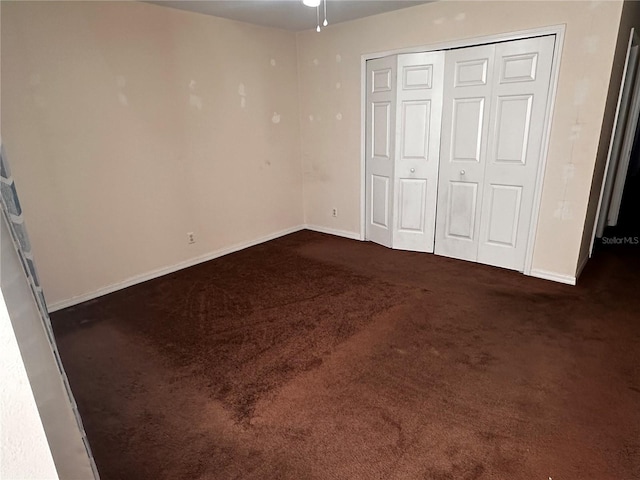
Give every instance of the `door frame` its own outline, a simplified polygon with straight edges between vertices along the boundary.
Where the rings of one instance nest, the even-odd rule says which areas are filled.
[[[634,81],[627,84],[628,76],[634,72],[629,72],[629,65],[631,50],[635,44],[640,45],[640,33],[635,28],[631,28],[627,48],[618,97],[615,114],[605,167],[601,186],[599,199],[590,242],[588,259],[592,256],[596,237],[600,238],[603,234],[606,227],[613,194],[614,186],[620,173],[618,168],[624,142],[627,132],[626,124],[619,125],[620,121],[628,118],[634,107],[632,103],[634,90],[640,82],[640,57],[635,65],[636,75]],[[640,97],[635,100],[640,102]],[[620,119],[621,115],[625,117]]]
[[[523,273],[531,276],[535,239],[538,225],[544,175],[547,161],[554,108],[559,77],[560,63],[566,27],[566,23],[532,29],[448,41],[414,47],[409,47],[372,53],[361,54],[361,143],[360,166],[361,170],[360,181],[361,196],[360,203],[361,218],[360,225],[360,240],[366,240],[366,182],[365,175],[366,157],[365,153],[366,143],[366,94],[367,88],[366,61],[373,59],[393,55],[454,49],[549,35],[555,35],[556,39],[554,48],[549,90],[545,114],[545,126],[542,140],[540,161],[538,166],[531,219],[526,251],[525,264]]]

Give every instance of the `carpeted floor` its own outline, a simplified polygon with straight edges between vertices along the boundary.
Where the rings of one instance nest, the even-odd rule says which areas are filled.
[[[624,480],[640,478],[640,247],[608,248],[589,263],[577,287],[566,286],[491,267],[425,254],[389,250],[380,246],[304,231],[145,283],[51,315],[61,353],[103,480],[128,479],[429,479]]]

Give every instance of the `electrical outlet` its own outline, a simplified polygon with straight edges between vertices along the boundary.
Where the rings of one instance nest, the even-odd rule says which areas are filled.
[[[195,242],[195,234],[192,232],[188,232],[187,234],[187,238],[188,244],[194,244]]]
[[[337,208],[333,208],[332,211],[332,217],[337,217],[338,215],[338,210]]]

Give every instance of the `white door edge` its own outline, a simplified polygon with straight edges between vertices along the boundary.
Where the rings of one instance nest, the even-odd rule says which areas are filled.
[[[366,240],[365,231],[365,211],[366,207],[365,174],[366,118],[366,64],[367,60],[393,55],[408,53],[415,53],[466,47],[550,35],[555,35],[556,39],[551,70],[551,76],[545,118],[546,123],[543,138],[540,161],[538,168],[527,250],[523,272],[526,275],[531,275],[535,242],[538,224],[543,183],[549,148],[551,128],[551,120],[554,109],[558,83],[560,61],[566,28],[565,24],[555,25],[525,30],[449,41],[440,43],[365,54],[361,54],[361,152],[360,156],[361,182],[361,225],[360,234],[361,240]]]

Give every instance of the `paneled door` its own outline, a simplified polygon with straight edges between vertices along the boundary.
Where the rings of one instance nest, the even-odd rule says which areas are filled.
[[[438,173],[444,66],[444,52],[432,52],[400,55],[367,61],[366,201],[366,239],[392,248],[426,252],[433,252],[434,244]]]
[[[397,55],[367,61],[366,98],[366,144],[365,148],[366,214],[366,239],[392,248],[393,215],[394,171],[396,110],[396,98]]]
[[[539,164],[541,157],[549,85],[555,39],[554,35],[496,44],[492,107],[484,185],[483,200],[477,262],[522,271],[524,268]]]
[[[445,52],[431,52],[398,55],[397,106],[396,113],[397,123],[397,134],[394,189],[394,215],[393,248],[424,252],[434,252],[435,223],[440,146],[440,142],[444,67]]]
[[[436,224],[436,237],[435,254],[476,262],[480,224],[479,220],[482,204],[487,151],[495,45],[487,45],[447,51],[445,68],[444,87],[445,102],[443,107],[440,172],[438,192],[438,212]]]
[[[443,107],[442,159],[440,169],[438,208],[436,228],[436,253],[448,256],[522,271],[524,267],[543,137],[555,36],[546,36],[451,51],[447,53],[445,69],[445,103]]]

